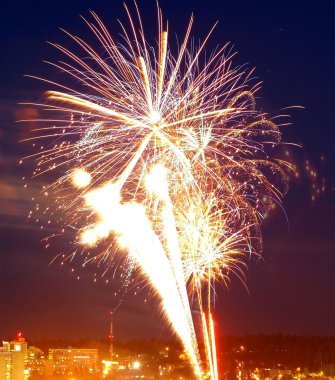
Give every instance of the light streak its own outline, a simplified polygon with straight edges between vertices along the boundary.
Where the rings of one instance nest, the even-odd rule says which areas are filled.
[[[217,358],[216,347],[215,334],[213,318],[211,312],[209,315],[209,324],[211,335],[211,352],[213,360],[213,361],[214,377],[213,375],[214,380],[218,380],[218,371]]]
[[[212,350],[211,345],[210,338],[210,334],[208,330],[208,327],[205,314],[202,311],[202,320],[203,332],[205,347],[206,356],[209,367],[210,378],[213,380],[217,380],[215,378],[215,372],[213,362]]]

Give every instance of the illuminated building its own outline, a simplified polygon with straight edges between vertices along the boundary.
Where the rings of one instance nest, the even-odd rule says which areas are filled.
[[[45,372],[45,357],[44,352],[40,349],[34,346],[29,346],[28,351],[27,349],[26,369],[26,373],[27,371],[30,375],[32,374],[36,374],[43,375]]]
[[[11,357],[11,353],[4,347],[1,347],[0,350],[0,379],[3,380],[10,380]]]
[[[104,379],[107,378],[113,377],[119,380],[128,380],[138,378],[142,378],[151,379],[153,375],[152,374],[152,369],[150,365],[150,360],[146,360],[143,355],[126,355],[128,354],[120,355],[114,353],[114,360],[102,360],[102,374]]]
[[[3,342],[3,346],[0,350],[0,380],[25,380],[25,363],[27,355],[27,343],[20,333],[17,340],[14,340],[10,342]]]
[[[98,351],[97,349],[77,348],[70,348],[70,347],[66,349],[62,348],[55,348],[49,349],[48,359],[52,366],[52,373],[67,374],[72,372],[75,370],[86,370],[89,372],[95,372],[97,369]]]
[[[276,380],[280,380],[285,378],[287,379],[288,378],[289,379],[293,377],[292,370],[287,369],[269,368],[263,368],[261,369],[260,370],[260,379]]]

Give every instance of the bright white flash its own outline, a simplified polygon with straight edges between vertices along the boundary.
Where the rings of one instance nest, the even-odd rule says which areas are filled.
[[[158,122],[161,118],[160,114],[159,112],[154,110],[154,111],[151,112],[149,120],[152,124],[158,123]]]
[[[86,170],[80,169],[78,169],[78,168],[74,170],[72,176],[72,181],[75,187],[81,188],[85,187],[89,185],[91,181],[91,176]]]

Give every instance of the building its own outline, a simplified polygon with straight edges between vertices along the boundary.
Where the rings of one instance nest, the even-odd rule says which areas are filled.
[[[0,350],[0,380],[10,380],[11,356],[12,356],[10,352],[4,347],[1,347]]]
[[[65,374],[70,374],[77,370],[81,370],[87,371],[91,373],[97,371],[98,353],[98,349],[76,348],[72,348],[70,347],[66,349],[62,348],[53,348],[49,349],[48,360],[52,368],[52,373]]]
[[[27,356],[27,343],[23,337],[19,334],[18,339],[10,342],[3,342],[3,347],[0,348],[0,380],[25,380],[25,364]]]
[[[260,380],[264,379],[273,380],[277,380],[292,379],[293,375],[292,370],[287,369],[271,368],[263,368],[259,370],[260,376],[259,375]]]
[[[40,349],[34,346],[29,346],[27,351],[26,366],[26,371],[29,375],[36,374],[43,375],[45,372],[45,357],[44,352]]]

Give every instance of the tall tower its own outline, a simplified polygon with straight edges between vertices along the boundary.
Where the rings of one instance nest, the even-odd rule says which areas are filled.
[[[110,331],[108,336],[109,338],[110,346],[109,351],[110,355],[110,359],[113,360],[114,355],[113,342],[114,338],[113,331],[113,313],[114,312],[110,311]]]

